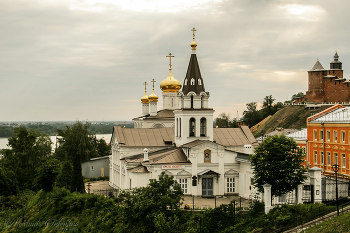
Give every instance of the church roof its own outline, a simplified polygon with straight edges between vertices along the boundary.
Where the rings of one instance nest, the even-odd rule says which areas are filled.
[[[150,114],[148,114],[148,115],[135,118],[135,119],[139,118],[148,119],[159,119],[170,118],[174,118],[174,114],[173,110],[167,109],[162,109],[164,110],[157,111],[157,115],[155,116],[150,116]]]
[[[214,128],[214,133],[213,137],[215,142],[222,145],[227,147],[236,146],[241,146],[249,144],[252,144],[256,142],[256,140],[251,132],[247,126],[241,126],[241,128]]]
[[[187,156],[186,156],[181,148],[174,147],[170,148],[164,149],[149,153],[148,156],[148,163],[152,165],[155,164],[159,164],[180,163],[191,163],[187,160]],[[130,163],[144,163],[143,158],[144,160],[144,155],[143,153],[135,155],[126,157],[121,160],[124,160]]]
[[[114,126],[113,131],[112,138],[116,136],[120,147],[127,146],[138,146],[147,147],[166,146],[170,146],[174,140],[174,128],[123,128],[120,126]]]
[[[161,146],[165,147],[168,146],[172,146],[173,142],[175,142],[175,135],[174,128],[123,128],[120,126],[114,126],[112,137],[116,136],[120,147],[127,146],[154,147]],[[241,128],[213,128],[213,139],[216,143],[226,147],[241,146],[255,143],[256,140],[251,132],[247,126],[241,126]],[[188,143],[186,146],[194,144],[206,142],[205,140],[198,140]]]
[[[324,68],[319,61],[318,59],[317,61],[311,70],[311,71],[318,70],[324,70]]]
[[[190,92],[192,91],[196,93],[198,96],[201,92],[205,92],[204,83],[202,78],[201,75],[197,59],[196,54],[191,54],[191,56],[186,76],[184,81],[183,84],[182,92],[186,95]],[[190,83],[193,78],[193,84]]]

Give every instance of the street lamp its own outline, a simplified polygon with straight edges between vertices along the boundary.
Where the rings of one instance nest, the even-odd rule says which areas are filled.
[[[336,183],[336,200],[337,210],[337,214],[339,217],[339,212],[338,197],[338,192],[337,177],[337,173],[339,169],[339,165],[338,164],[334,164],[333,163],[332,168],[335,173]]]

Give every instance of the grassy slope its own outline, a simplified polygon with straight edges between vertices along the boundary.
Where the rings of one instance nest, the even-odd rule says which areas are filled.
[[[264,134],[269,133],[280,127],[287,129],[288,128],[297,129],[306,128],[306,119],[311,116],[330,107],[331,106],[323,106],[319,108],[315,109],[308,109],[303,106],[286,106],[280,110],[271,117],[266,123],[259,127],[257,131],[254,132],[254,136],[258,137]]]
[[[336,233],[340,232],[344,233],[346,232],[350,232],[350,213],[346,213],[344,214],[339,216],[332,219],[330,219],[322,223],[315,226],[309,228],[301,232],[306,233]]]

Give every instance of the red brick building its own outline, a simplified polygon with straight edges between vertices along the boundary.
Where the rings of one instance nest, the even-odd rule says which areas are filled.
[[[350,80],[343,78],[342,62],[338,61],[339,57],[336,52],[334,56],[334,60],[330,64],[330,69],[328,70],[324,69],[318,59],[314,66],[308,73],[308,90],[304,97],[298,98],[295,100],[294,105],[304,101],[311,103],[333,103],[337,102],[340,103],[345,102],[349,102],[350,98]]]

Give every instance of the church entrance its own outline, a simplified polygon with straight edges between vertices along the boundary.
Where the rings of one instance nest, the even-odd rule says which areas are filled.
[[[212,196],[213,194],[213,178],[202,178],[202,196]]]

